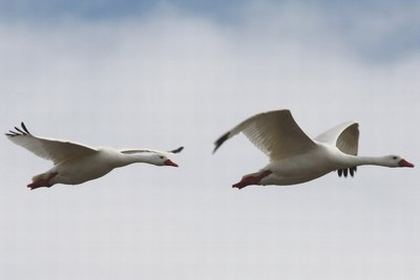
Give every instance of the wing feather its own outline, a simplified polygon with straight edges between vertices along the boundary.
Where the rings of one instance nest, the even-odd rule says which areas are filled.
[[[340,151],[346,154],[353,155],[357,155],[358,153],[359,128],[359,124],[356,122],[346,122],[335,127],[316,137],[315,140],[322,142],[327,144],[336,146]],[[355,174],[357,167],[355,166],[348,169],[341,169],[337,170],[339,178],[343,173],[345,178],[349,172],[352,178]]]
[[[149,153],[168,154],[174,154],[179,153],[185,148],[182,146],[170,151],[161,151],[149,149],[128,149],[120,150],[121,153],[126,154],[130,154],[145,153]]]
[[[29,132],[23,122],[21,124],[21,129],[15,127],[16,131],[9,131],[9,133],[6,133],[7,138],[16,144],[25,148],[36,155],[42,158],[53,161],[54,165],[72,158],[75,158],[95,153],[98,151],[94,148],[84,145],[67,141],[52,139],[43,138],[35,136]]]
[[[316,144],[302,131],[293,118],[289,110],[278,110],[258,114],[244,121],[222,136],[215,142],[214,152],[227,140],[241,132],[256,146],[264,153],[272,159],[278,159],[285,158],[306,152],[316,147]]]
[[[336,146],[341,152],[351,155],[357,155],[358,151],[359,129],[359,124],[356,122],[346,122],[335,127],[316,137],[315,140],[322,142],[327,144]]]

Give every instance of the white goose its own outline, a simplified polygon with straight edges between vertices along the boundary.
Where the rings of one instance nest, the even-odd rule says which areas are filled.
[[[134,163],[146,163],[161,166],[172,166],[177,167],[179,166],[167,157],[171,154],[182,152],[183,147],[167,152],[146,149],[132,150],[118,150],[110,148],[94,148],[84,145],[67,141],[43,138],[35,136],[29,132],[24,123],[22,121],[21,128],[15,127],[16,131],[9,131],[6,135],[12,142],[25,148],[40,157],[53,161],[54,165],[51,169],[44,173],[34,176],[27,188],[34,189],[41,187],[50,187],[55,184],[59,183],[64,184],[79,184],[102,176],[108,173],[115,168],[125,166]]]
[[[216,141],[213,153],[228,139],[241,132],[245,134],[249,139],[253,143],[270,158],[270,163],[256,173],[246,174],[241,180],[232,187],[240,189],[250,185],[289,185],[301,183],[312,180],[333,171],[337,170],[340,177],[343,173],[346,178],[349,172],[352,177],[358,165],[376,165],[390,167],[413,167],[415,166],[399,156],[393,155],[378,157],[369,157],[357,156],[359,132],[357,122],[349,122],[341,124],[312,139],[307,136],[296,123],[289,110],[278,110],[258,114],[244,121],[223,135]]]

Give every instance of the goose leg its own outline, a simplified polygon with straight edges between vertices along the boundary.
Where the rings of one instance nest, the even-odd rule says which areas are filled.
[[[269,170],[265,170],[260,173],[256,173],[256,175],[251,175],[245,176],[241,179],[242,180],[231,187],[241,189],[247,186],[252,185],[258,185],[261,180],[272,173],[273,172]]]
[[[53,173],[42,174],[34,177],[34,181],[26,186],[31,190],[36,189],[42,187],[51,187],[52,185],[50,182],[51,179],[55,177],[58,173],[57,172],[53,172]],[[45,176],[46,175],[48,176]]]

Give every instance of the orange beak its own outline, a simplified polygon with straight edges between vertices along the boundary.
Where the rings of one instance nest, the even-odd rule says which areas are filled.
[[[178,165],[170,160],[168,158],[164,163],[164,165],[178,167]]]

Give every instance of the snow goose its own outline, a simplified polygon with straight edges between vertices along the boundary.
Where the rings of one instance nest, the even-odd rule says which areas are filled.
[[[315,179],[328,173],[337,170],[339,176],[353,176],[358,165],[374,165],[390,167],[414,167],[414,165],[397,155],[393,155],[378,157],[369,157],[357,156],[358,148],[359,131],[357,122],[349,122],[341,124],[312,139],[306,135],[294,120],[289,110],[278,110],[258,114],[244,121],[223,135],[216,141],[213,153],[228,139],[242,132],[254,144],[269,157],[270,163],[257,172],[244,175],[240,181],[232,186],[239,189],[252,185],[291,185],[305,182]]]
[[[50,187],[56,183],[75,185],[100,177],[108,173],[115,168],[125,166],[134,163],[146,163],[158,166],[172,166],[177,167],[179,166],[167,157],[171,155],[182,151],[183,147],[167,152],[146,149],[120,150],[109,148],[95,148],[72,142],[38,137],[30,133],[22,121],[21,128],[15,127],[15,131],[9,131],[6,135],[12,142],[25,148],[40,157],[51,161],[55,164],[51,169],[44,173],[34,176],[27,188],[34,189],[44,187]]]

